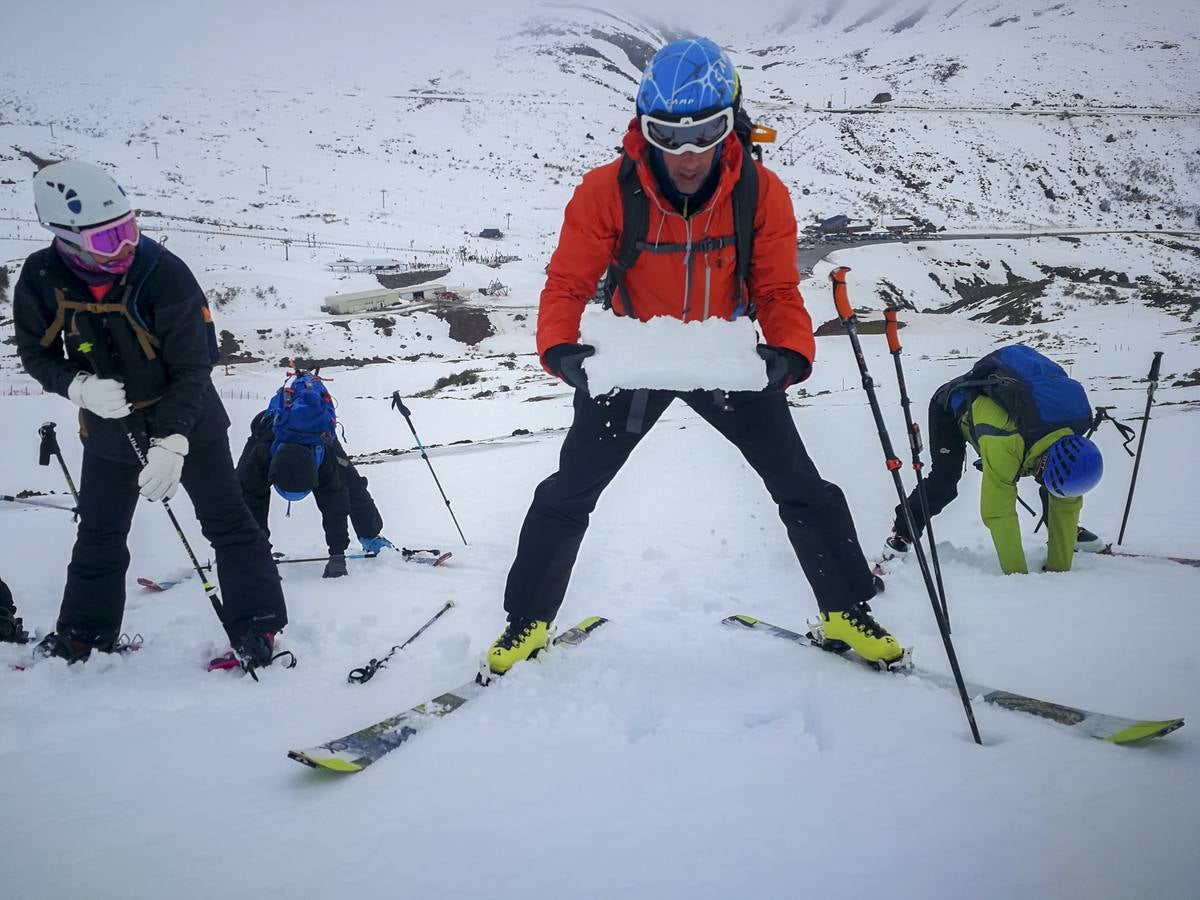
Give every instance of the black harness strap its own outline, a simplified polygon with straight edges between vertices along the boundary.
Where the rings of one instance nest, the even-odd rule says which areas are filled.
[[[623,216],[617,259],[609,265],[602,290],[605,308],[611,309],[613,295],[620,289],[625,316],[634,316],[631,299],[624,283],[624,275],[637,259],[649,230],[649,202],[638,177],[636,162],[624,152],[618,172],[618,184],[622,200]]]
[[[692,243],[689,249],[693,252],[712,252],[736,244],[736,235],[727,235],[720,237],[707,237],[700,241]],[[683,253],[689,250],[688,245],[679,243],[660,243],[656,244],[638,240],[636,246],[638,251],[656,253]]]
[[[632,301],[625,285],[625,276],[642,252],[662,253],[711,252],[733,245],[736,252],[737,292],[735,318],[743,314],[754,316],[754,308],[748,297],[748,284],[753,252],[754,218],[758,203],[759,185],[758,171],[749,145],[744,143],[740,175],[732,191],[733,212],[735,231],[733,235],[706,238],[689,246],[682,244],[654,244],[647,241],[649,226],[649,201],[638,177],[636,162],[627,154],[623,154],[617,177],[622,200],[623,218],[616,260],[609,265],[601,290],[605,309],[613,308],[612,297],[620,290],[624,316],[634,316]]]
[[[752,261],[754,233],[754,218],[758,202],[759,190],[758,171],[748,145],[743,145],[741,173],[732,193],[733,211],[735,231],[737,277],[739,294],[735,316],[745,314],[754,317],[755,311],[748,292],[749,275]]]

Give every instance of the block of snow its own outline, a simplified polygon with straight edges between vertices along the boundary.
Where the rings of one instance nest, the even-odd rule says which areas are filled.
[[[757,354],[758,333],[752,321],[744,318],[733,321],[714,318],[697,322],[684,322],[671,317],[657,317],[645,322],[617,315],[598,306],[588,305],[581,320],[581,342],[596,347],[596,354],[585,361],[590,393],[597,397],[616,388],[642,388],[680,390],[761,390],[767,385],[765,363]]]

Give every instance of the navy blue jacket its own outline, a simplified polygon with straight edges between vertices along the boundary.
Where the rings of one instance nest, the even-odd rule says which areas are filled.
[[[216,356],[215,334],[204,293],[184,262],[143,234],[131,269],[111,286],[102,303],[120,303],[131,285],[130,304],[134,318],[159,341],[157,353],[163,389],[159,399],[124,420],[104,419],[81,410],[80,431],[86,449],[119,462],[134,463],[124,430],[127,424],[140,436],[153,437],[181,434],[196,444],[223,437],[230,421],[210,379]],[[43,348],[41,341],[57,314],[56,288],[69,301],[97,303],[85,284],[73,274],[52,245],[28,256],[15,287],[13,306],[18,353],[26,370],[47,390],[66,397],[68,386],[79,372],[89,372],[126,381],[133,368],[148,365],[144,357],[123,362],[119,357],[113,359],[117,372],[96,372],[97,366],[66,329]]]

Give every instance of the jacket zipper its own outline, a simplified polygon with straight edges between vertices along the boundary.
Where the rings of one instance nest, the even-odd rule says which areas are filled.
[[[688,215],[688,202],[685,198],[682,218],[684,219],[686,238],[683,264],[685,269],[684,291],[681,320],[686,321],[689,310],[691,275],[692,245],[692,236],[691,221]]]

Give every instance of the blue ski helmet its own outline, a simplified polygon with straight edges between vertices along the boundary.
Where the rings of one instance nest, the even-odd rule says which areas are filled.
[[[1069,435],[1055,442],[1048,450],[1042,475],[1042,483],[1052,495],[1065,498],[1081,496],[1096,487],[1103,475],[1103,462],[1100,450],[1089,438],[1077,435]]]
[[[671,41],[655,53],[643,73],[636,100],[637,115],[695,116],[699,113],[734,107],[739,100],[739,82],[737,72],[726,54],[712,41],[706,38],[685,38]]]
[[[268,469],[268,480],[278,495],[289,503],[303,500],[319,483],[319,471],[324,459],[324,445],[311,446],[297,443],[283,443],[276,448],[271,458]]]

